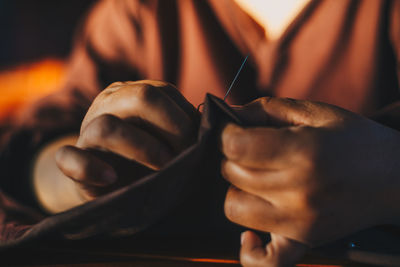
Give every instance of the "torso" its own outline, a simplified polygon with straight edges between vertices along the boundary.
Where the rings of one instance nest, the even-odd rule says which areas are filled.
[[[389,25],[383,23],[388,20],[389,6],[386,1],[359,1],[315,0],[303,2],[303,7],[293,14],[289,24],[282,23],[277,39],[272,40],[264,35],[263,27],[270,27],[267,20],[262,27],[242,8],[231,0],[208,0],[211,9],[202,1],[180,1],[181,7],[180,19],[183,23],[181,44],[183,48],[181,71],[177,84],[187,98],[196,105],[203,101],[205,92],[210,92],[222,98],[245,56],[250,56],[227,100],[233,104],[242,104],[264,95],[270,95],[325,102],[336,105],[355,112],[367,115],[396,100],[398,87],[395,60],[387,34]]]

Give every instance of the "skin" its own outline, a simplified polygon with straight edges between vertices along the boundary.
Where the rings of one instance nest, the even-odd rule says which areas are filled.
[[[165,82],[144,80],[136,82],[121,82],[113,83],[98,95],[89,109],[82,123],[79,137],[75,146],[65,146],[59,149],[56,155],[56,163],[64,174],[75,181],[83,197],[89,200],[112,191],[161,168],[183,150],[195,141],[199,116],[198,112],[192,105],[188,103],[174,86]]]
[[[250,230],[242,234],[240,259],[243,266],[290,266],[300,259],[309,247],[317,246],[345,236],[356,231],[380,224],[397,224],[399,220],[399,198],[400,182],[396,159],[400,158],[400,134],[396,131],[355,114],[327,104],[289,99],[271,98],[261,98],[245,106],[235,107],[238,115],[252,127],[244,128],[234,124],[227,124],[222,131],[220,143],[224,157],[221,168],[222,174],[232,185],[226,196],[225,214],[231,221],[250,228],[272,233],[270,243],[264,247],[261,239]],[[97,97],[83,120],[79,138],[75,146],[64,146],[57,153],[56,162],[64,174],[76,182],[77,188],[84,198],[89,200],[132,182],[146,174],[160,169],[185,148],[195,141],[199,117],[196,110],[171,84],[155,81],[113,83]]]
[[[399,171],[396,167],[400,152],[400,134],[396,131],[350,112],[327,104],[289,99],[269,98],[261,98],[245,106],[237,108],[237,112],[246,121],[258,127],[243,128],[233,124],[226,125],[221,136],[221,149],[225,157],[221,165],[222,174],[232,185],[226,196],[225,207],[226,216],[232,221],[250,228],[272,233],[272,240],[265,248],[259,238],[252,232],[245,232],[242,236],[241,262],[243,266],[290,266],[300,258],[309,246],[314,247],[345,236],[356,231],[380,224],[398,224],[400,212],[398,204],[400,186]]]

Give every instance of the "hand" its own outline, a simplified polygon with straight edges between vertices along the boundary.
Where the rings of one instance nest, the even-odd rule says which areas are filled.
[[[380,224],[398,223],[400,213],[399,209],[400,175],[397,161],[400,157],[400,134],[396,131],[355,114],[327,104],[276,98],[261,98],[245,106],[237,108],[238,115],[252,124],[262,125],[259,127],[244,128],[229,123],[223,130],[221,140],[222,151],[226,158],[222,162],[222,174],[232,185],[226,196],[225,209],[226,216],[232,221],[245,226],[274,234],[312,246],[316,246],[345,236],[356,231]],[[252,244],[259,248],[259,243],[250,238]],[[254,259],[255,255],[246,250],[249,257]]]
[[[244,267],[259,267],[263,266],[274,267],[285,267],[294,266],[297,261],[304,255],[308,247],[300,243],[277,234],[271,233],[271,241],[265,246],[263,246],[262,241],[254,232],[250,231],[242,232],[241,238],[240,261]]]
[[[194,107],[171,85],[163,82],[153,81],[139,81],[137,82],[118,82],[112,84],[98,95],[89,109],[82,123],[79,138],[75,146],[65,146],[58,151],[56,158],[57,165],[63,173],[75,181],[84,198],[88,200],[116,189],[132,182],[136,179],[160,169],[179,153],[195,141],[197,129],[197,123],[199,115]]]

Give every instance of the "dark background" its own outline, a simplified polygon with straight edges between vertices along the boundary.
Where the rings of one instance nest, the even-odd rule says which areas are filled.
[[[0,71],[16,65],[27,62],[33,62],[45,57],[55,57],[62,58],[67,56],[70,50],[73,36],[76,28],[81,22],[89,7],[96,1],[91,0],[0,0]]]

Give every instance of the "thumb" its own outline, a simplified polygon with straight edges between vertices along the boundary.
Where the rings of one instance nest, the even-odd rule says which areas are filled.
[[[294,266],[296,262],[301,259],[307,250],[307,246],[295,241],[276,234],[271,234],[271,241],[264,247],[260,238],[252,231],[247,231],[242,234],[242,245],[240,253],[240,262],[244,267],[263,266],[275,266],[279,267],[288,266]]]
[[[303,125],[315,127],[321,127],[335,120],[339,117],[342,118],[345,111],[337,107],[323,103],[287,98],[262,97],[242,106],[234,106],[233,108],[240,118],[245,122],[251,126],[274,126],[278,127],[289,126]]]

